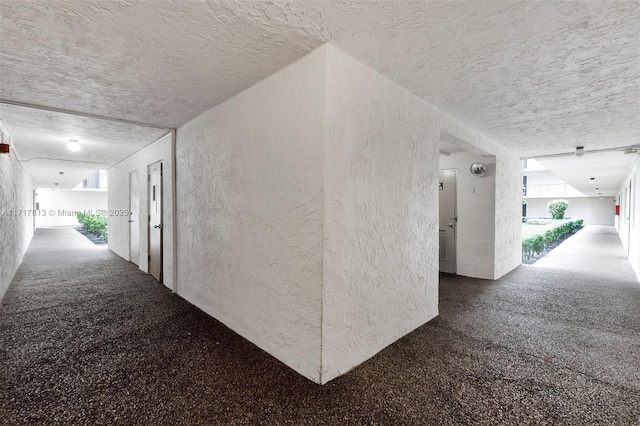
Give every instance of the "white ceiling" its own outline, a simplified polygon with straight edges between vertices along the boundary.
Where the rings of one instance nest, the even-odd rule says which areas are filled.
[[[525,157],[572,151],[577,144],[593,149],[640,144],[640,1],[404,1],[297,0],[291,1],[130,0],[114,2],[102,0],[49,0],[45,1],[1,0],[0,5],[0,99],[37,104],[168,127],[180,125],[298,59],[325,42],[331,42],[419,96]],[[3,112],[0,118],[13,134],[27,134],[30,129]],[[16,147],[23,153],[29,144],[14,135]]]
[[[168,130],[156,129],[36,109],[10,105],[0,104],[0,117],[18,147],[19,157],[36,185],[42,188],[73,188],[98,169],[108,169],[128,157],[167,134]],[[66,149],[70,139],[80,140],[81,149],[78,153]]]
[[[537,161],[542,165],[553,172],[563,180],[589,197],[604,196],[615,196],[628,171],[636,157],[636,154],[626,154],[622,151],[615,152],[606,152],[595,154],[586,154],[580,157],[573,156],[550,158],[538,158]],[[589,181],[593,177],[593,184]]]

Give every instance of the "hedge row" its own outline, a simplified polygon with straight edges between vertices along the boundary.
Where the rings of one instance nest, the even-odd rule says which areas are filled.
[[[99,215],[89,215],[84,213],[78,212],[77,217],[79,223],[83,226],[85,230],[102,238],[107,238],[107,217]]]
[[[578,219],[576,220],[568,221],[552,229],[548,230],[543,234],[523,239],[522,246],[522,250],[523,262],[531,258],[531,257],[540,253],[557,241],[562,239],[575,230],[581,228],[583,224],[583,219]]]

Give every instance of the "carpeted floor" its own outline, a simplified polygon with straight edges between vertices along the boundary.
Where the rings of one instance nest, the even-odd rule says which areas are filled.
[[[533,266],[523,266],[495,282],[445,275],[441,277],[440,316],[408,335],[347,374],[323,386],[315,385],[178,297],[127,262],[103,248],[96,247],[73,229],[40,229],[0,307],[0,423],[9,425],[68,424],[143,425],[302,424],[354,425],[371,424],[461,425],[538,424],[579,425],[638,425],[640,417],[640,287],[612,227],[586,227]]]

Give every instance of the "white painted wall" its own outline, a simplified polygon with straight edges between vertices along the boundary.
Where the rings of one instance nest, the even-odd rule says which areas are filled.
[[[496,143],[495,150],[496,155],[495,222],[495,252],[494,279],[498,279],[519,266],[522,259],[522,168],[520,159],[512,152]]]
[[[311,380],[320,381],[323,218],[323,140],[325,49],[320,49],[198,117],[177,130],[178,281],[178,294]]]
[[[620,239],[628,254],[630,262],[640,281],[640,179],[640,161],[637,156],[619,190],[614,202],[619,198],[620,202],[620,215],[615,217],[615,222],[619,235]],[[631,184],[631,195],[630,204],[627,195]]]
[[[439,117],[436,110],[399,86],[332,46],[325,46],[327,54],[325,128],[325,166],[324,271],[322,341],[322,383],[326,382],[344,373],[438,314],[438,253],[437,202]]]
[[[467,152],[458,152],[448,155],[440,155],[439,166],[440,170],[451,169],[457,170],[457,212],[458,218],[456,238],[456,274],[466,276],[487,279],[494,279],[495,251],[495,216],[496,158],[492,156],[484,156],[480,154]],[[470,174],[470,165],[476,162],[483,162],[487,167],[487,174],[481,178]]]
[[[485,138],[444,115],[389,80],[331,46],[327,45],[184,125],[177,131],[177,293],[311,380],[324,383],[345,372],[437,314],[438,247],[437,216],[438,139],[444,127],[469,135],[473,143],[489,146],[506,165],[504,174],[496,173],[496,187],[504,193],[496,194],[495,202],[512,196],[511,188],[521,189],[520,161]],[[128,172],[152,162],[150,158],[110,170],[110,209],[128,207]],[[520,241],[513,241],[509,232],[507,250],[515,254],[517,262],[495,250],[494,275],[520,264]],[[127,228],[112,219],[111,249],[125,258],[128,254]],[[516,198],[514,211],[494,222],[495,233],[512,228],[513,221],[520,232],[520,197]],[[514,158],[518,171],[511,168]]]
[[[598,197],[561,197],[569,202],[569,206],[565,213],[567,217],[584,219],[585,225],[615,225],[615,220],[614,210],[615,204],[615,197],[604,197],[601,199]],[[531,198],[527,199],[527,217],[551,217],[547,207],[548,202],[558,198],[553,198]]]
[[[522,161],[511,151],[480,133],[455,120],[455,119],[443,113],[441,134],[447,134],[477,148],[482,152],[495,155],[495,191],[494,208],[495,212],[494,221],[494,248],[493,279],[497,279],[519,266],[521,262],[521,252],[522,230],[521,222],[522,178]],[[483,243],[478,241],[475,247],[470,247],[466,250],[482,250]],[[485,265],[475,264],[472,268],[485,269]],[[481,258],[477,258],[477,262],[482,262]]]
[[[79,223],[74,212],[82,212],[98,214],[98,211],[107,211],[108,201],[108,196],[107,191],[70,190],[60,189],[52,190],[39,188],[36,192],[36,201],[41,212],[46,212],[46,215],[40,215],[36,216],[36,227],[61,226],[79,226]],[[67,215],[68,212],[73,215]]]
[[[129,221],[129,215],[119,215],[120,211],[129,209],[129,173],[135,170],[139,170],[139,202],[140,216],[138,221],[139,227],[139,246],[140,250],[139,267],[143,272],[148,272],[148,205],[147,166],[158,161],[163,161],[163,283],[169,288],[173,289],[173,239],[172,188],[171,135],[169,134],[108,171],[109,186],[108,203],[109,249],[126,260],[130,260]]]
[[[33,194],[34,186],[29,176],[16,157],[15,150],[12,145],[12,154],[0,154],[0,301],[4,295],[16,272],[23,259],[24,254],[28,247],[34,232],[34,216],[16,210],[34,210]],[[0,130],[8,138],[8,134],[0,121]]]

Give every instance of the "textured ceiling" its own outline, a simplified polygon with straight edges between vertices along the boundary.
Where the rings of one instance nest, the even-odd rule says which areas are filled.
[[[96,170],[109,168],[167,134],[168,130],[155,129],[41,110],[0,104],[0,118],[17,145],[20,158],[37,187],[73,188]],[[80,141],[81,149],[78,153],[67,149],[70,138]]]
[[[552,158],[538,158],[538,162],[548,169],[552,171],[563,180],[589,197],[603,196],[615,196],[619,189],[620,184],[624,179],[636,156],[635,154],[625,154],[621,151],[592,154],[586,154],[580,158],[575,156]],[[593,184],[590,183],[590,178],[594,178]]]
[[[324,42],[331,42],[414,93],[523,156],[568,152],[580,144],[592,149],[640,144],[640,1],[397,1],[299,0],[295,1],[133,0],[48,0],[44,1],[2,0],[0,7],[0,98],[86,112],[175,128],[298,59]]]

